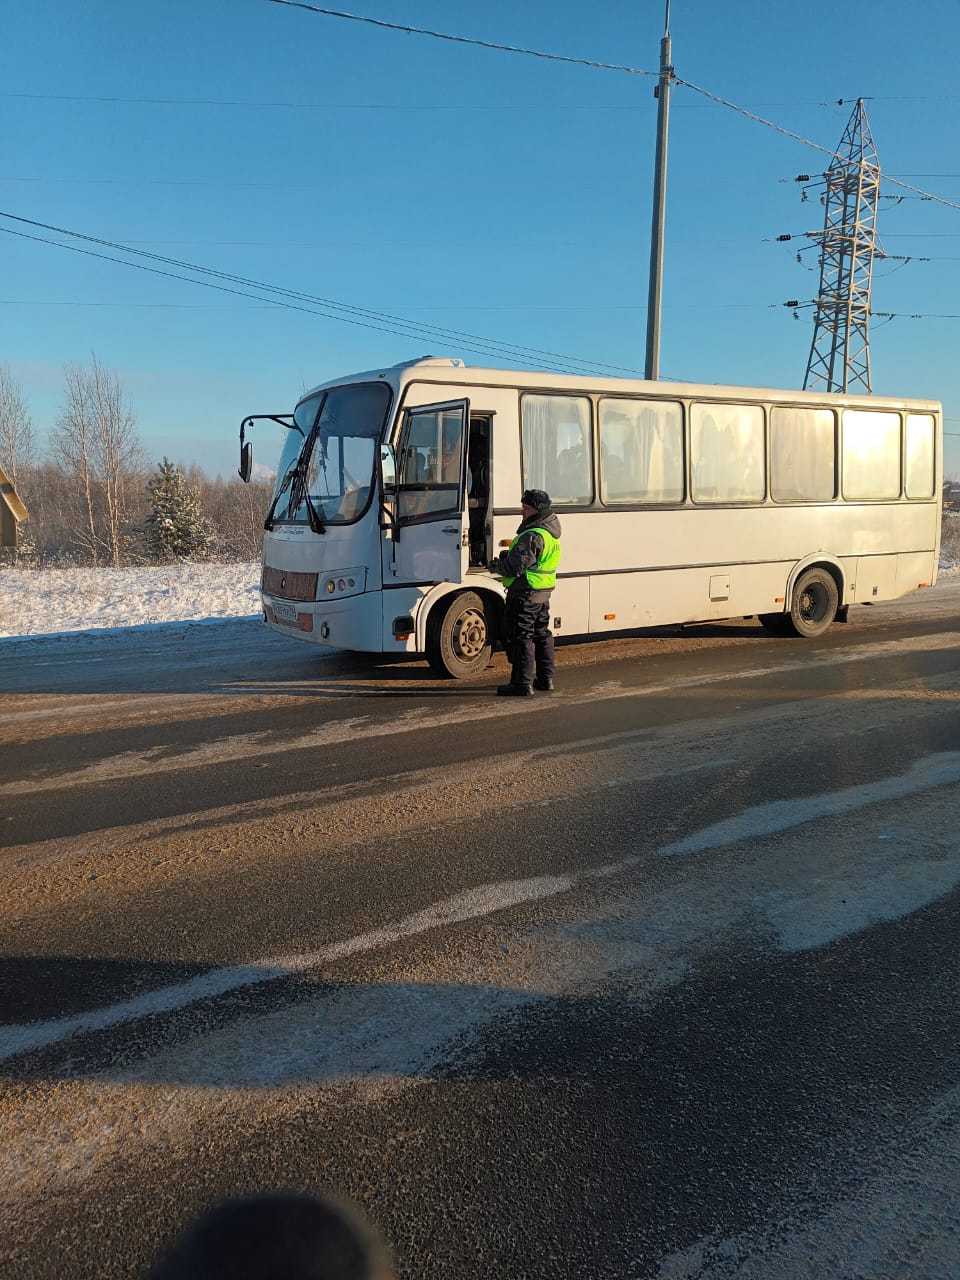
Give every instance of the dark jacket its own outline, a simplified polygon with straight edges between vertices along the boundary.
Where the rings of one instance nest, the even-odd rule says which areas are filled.
[[[512,548],[503,552],[487,566],[491,572],[514,579],[507,592],[508,596],[522,596],[534,603],[544,602],[550,598],[551,590],[533,590],[525,576],[527,568],[533,568],[539,560],[544,550],[544,538],[535,530],[542,528],[559,540],[561,533],[560,520],[550,508],[534,513],[522,521],[517,530],[517,540]]]

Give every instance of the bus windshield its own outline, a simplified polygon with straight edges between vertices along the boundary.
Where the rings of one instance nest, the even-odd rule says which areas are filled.
[[[339,387],[310,396],[298,405],[294,415],[296,429],[289,431],[279,465],[271,523],[305,523],[313,527],[354,522],[366,510],[373,488],[376,453],[390,403],[391,391],[383,382]]]

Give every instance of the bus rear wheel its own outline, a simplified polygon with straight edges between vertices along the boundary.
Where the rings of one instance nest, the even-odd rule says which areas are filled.
[[[831,574],[825,569],[813,568],[802,574],[795,585],[789,615],[789,624],[796,635],[806,638],[816,637],[824,633],[836,617],[839,601],[839,594],[836,582]]]
[[[443,604],[429,625],[427,656],[431,668],[439,675],[456,679],[467,679],[482,672],[490,662],[493,648],[490,625],[483,599],[476,592],[463,592],[453,596],[444,609]]]

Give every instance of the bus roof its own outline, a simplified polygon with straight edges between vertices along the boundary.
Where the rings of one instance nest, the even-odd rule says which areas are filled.
[[[396,393],[409,382],[512,388],[534,391],[587,392],[709,398],[760,400],[784,400],[800,404],[839,404],[867,408],[883,406],[940,412],[940,401],[930,399],[809,391],[794,389],[633,379],[590,374],[578,375],[531,370],[473,367],[456,358],[427,356],[386,367],[341,376],[313,387],[302,399],[328,388],[360,382],[385,381]]]

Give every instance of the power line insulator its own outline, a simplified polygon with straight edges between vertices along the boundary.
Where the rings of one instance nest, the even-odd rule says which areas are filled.
[[[776,238],[778,242],[786,242],[792,239],[792,234],[781,234]]]
[[[789,300],[783,304],[785,307],[792,308],[796,308],[800,306],[799,300]]]
[[[796,176],[795,181],[799,183],[805,183],[811,181],[811,174],[800,174]]]

